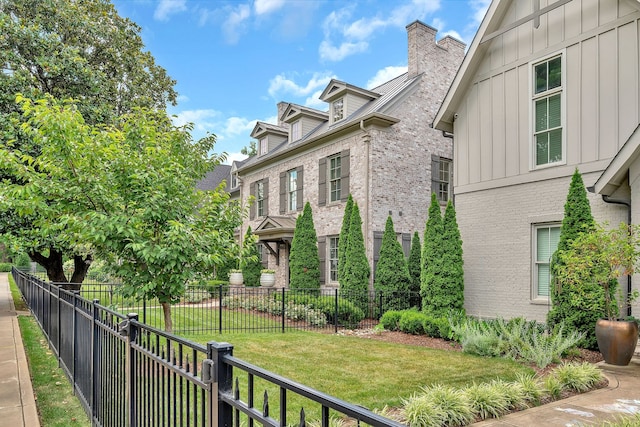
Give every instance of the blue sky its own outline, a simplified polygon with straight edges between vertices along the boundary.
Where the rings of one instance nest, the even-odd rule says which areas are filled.
[[[239,151],[251,141],[250,134],[257,120],[276,123],[276,104],[282,100],[324,110],[328,107],[317,99],[332,77],[365,88],[371,88],[406,71],[407,61],[407,45],[406,26],[417,19],[438,29],[437,39],[450,35],[470,44],[490,0],[329,0],[325,1],[307,0],[112,0],[120,15],[130,18],[140,26],[145,47],[177,82],[178,106],[168,108],[176,124],[194,123],[193,138],[198,139],[208,132],[217,135],[216,153],[227,152],[229,160],[244,158]]]

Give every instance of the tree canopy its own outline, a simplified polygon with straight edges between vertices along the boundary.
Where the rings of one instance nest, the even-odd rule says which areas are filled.
[[[220,187],[214,191],[199,191],[195,185],[222,158],[209,155],[213,147],[213,138],[193,142],[187,129],[174,127],[165,114],[146,110],[138,110],[123,116],[116,126],[88,125],[72,103],[58,103],[51,99],[34,102],[22,98],[20,103],[28,120],[23,127],[25,135],[41,147],[40,155],[33,157],[16,150],[0,149],[0,161],[19,181],[0,186],[0,204],[9,205],[18,215],[30,218],[34,226],[18,237],[35,248],[44,242],[81,254],[94,253],[108,261],[115,274],[123,279],[124,295],[140,298],[157,298],[165,309],[165,326],[170,330],[169,304],[176,301],[184,291],[186,283],[210,273],[213,267],[235,257],[234,229],[241,224],[243,211],[239,204],[228,202],[228,194]]]
[[[16,100],[17,93],[32,101],[50,95],[57,100],[74,98],[75,111],[82,116],[85,124],[117,124],[121,116],[141,107],[164,111],[167,103],[175,103],[177,95],[173,88],[175,83],[144,49],[139,26],[128,19],[120,17],[111,3],[106,0],[2,0],[0,4],[0,105],[0,141],[4,151],[13,153],[13,164],[0,163],[0,180],[11,183],[25,183],[30,178],[17,173],[17,169],[30,170],[30,162],[46,148],[22,126],[26,118]],[[75,269],[71,282],[81,283],[91,262],[91,254],[60,234],[55,227],[40,228],[47,219],[40,217],[42,211],[18,212],[19,207],[5,200],[0,209],[0,236],[11,236],[13,245],[18,244],[32,259],[45,267],[52,281],[68,281],[62,269],[63,257],[74,258]],[[57,203],[58,192],[40,195],[54,207]]]

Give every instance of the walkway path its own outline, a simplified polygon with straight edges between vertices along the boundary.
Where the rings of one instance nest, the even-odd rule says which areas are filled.
[[[40,426],[26,357],[13,301],[10,293],[8,281],[8,273],[0,273],[0,425],[15,427],[36,427]]]

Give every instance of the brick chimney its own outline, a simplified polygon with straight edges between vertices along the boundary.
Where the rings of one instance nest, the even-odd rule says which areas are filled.
[[[285,127],[289,126],[282,120],[282,117],[285,111],[289,104],[288,102],[282,102],[282,101],[277,104],[277,125]]]
[[[442,61],[452,61],[455,65],[454,71],[464,56],[466,45],[450,36],[446,36],[436,43],[436,38],[437,30],[431,26],[427,25],[417,20],[407,26],[408,44],[408,78],[412,78],[422,73],[428,73],[435,72],[434,68],[436,64]]]

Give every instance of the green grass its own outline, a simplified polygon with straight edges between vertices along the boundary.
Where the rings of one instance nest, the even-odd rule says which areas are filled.
[[[187,336],[191,340],[204,343],[208,340],[227,341],[234,345],[234,356],[280,375],[351,403],[374,409],[381,409],[385,406],[397,407],[407,398],[424,386],[436,384],[445,384],[458,387],[497,379],[515,380],[518,374],[532,373],[531,369],[505,359],[490,359],[453,352],[338,335],[321,334],[316,332],[295,331],[282,334],[240,334],[212,335],[205,339],[200,335]],[[320,413],[301,398],[289,398],[288,405],[290,422],[303,405],[308,419],[316,418]],[[272,402],[271,413],[277,413],[278,388],[256,380],[257,407],[261,407],[263,393],[266,388]],[[242,400],[246,400],[246,376],[239,375]]]

